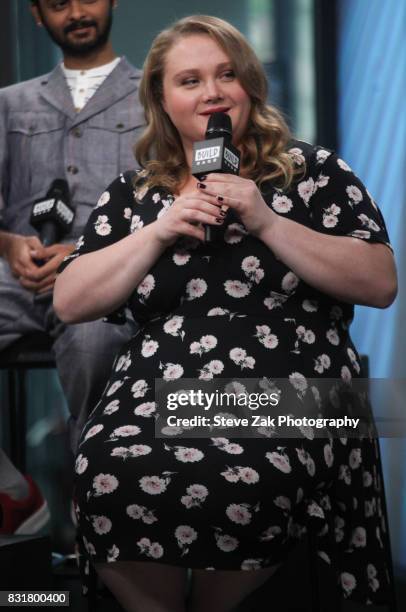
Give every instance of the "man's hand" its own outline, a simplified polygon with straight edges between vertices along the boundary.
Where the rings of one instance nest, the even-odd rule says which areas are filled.
[[[4,254],[10,266],[12,273],[19,281],[21,285],[27,289],[39,294],[45,293],[53,288],[56,276],[56,271],[63,259],[74,250],[75,246],[72,244],[55,244],[48,247],[44,247],[36,236],[29,237],[11,234],[7,238]]]
[[[39,294],[45,293],[53,289],[56,277],[56,272],[60,264],[66,256],[73,252],[75,248],[75,244],[55,244],[44,248],[41,244],[39,248],[31,249],[31,255],[34,261],[35,266],[35,270],[31,271],[23,277],[20,277],[20,282],[22,286]],[[38,266],[38,262],[44,262],[43,264]]]
[[[37,265],[33,261],[31,253],[42,246],[37,236],[25,236],[9,233],[5,233],[2,235],[4,247],[3,253],[8,262],[13,275],[17,278],[23,277],[36,269]]]

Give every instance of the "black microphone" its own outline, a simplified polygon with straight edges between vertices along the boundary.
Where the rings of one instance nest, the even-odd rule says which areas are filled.
[[[203,175],[214,172],[219,173],[225,173],[239,175],[240,163],[240,154],[237,148],[232,145],[232,124],[230,116],[223,112],[217,112],[210,115],[205,136],[205,140],[194,143],[193,150],[192,175],[199,179]],[[214,242],[221,239],[224,233],[224,227],[205,226],[205,242]]]
[[[39,233],[40,240],[45,247],[59,241],[62,237],[68,233],[71,228],[74,219],[75,213],[70,203],[70,196],[68,182],[64,179],[55,179],[52,183],[45,197],[35,201],[31,213],[30,223]]]

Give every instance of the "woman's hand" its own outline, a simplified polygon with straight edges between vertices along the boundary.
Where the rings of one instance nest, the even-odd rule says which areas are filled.
[[[155,226],[156,238],[166,247],[170,246],[181,236],[189,236],[204,241],[204,230],[203,225],[220,225],[223,223],[225,214],[221,209],[222,202],[217,199],[215,195],[212,196],[196,189],[196,191],[177,197],[172,205],[151,225]]]
[[[223,205],[223,209],[232,208],[237,214],[250,234],[259,237],[264,229],[269,228],[272,223],[276,220],[277,216],[266,204],[257,186],[254,181],[230,174],[220,174],[215,173],[207,175],[203,182],[198,183],[198,188],[210,201],[214,200]]]

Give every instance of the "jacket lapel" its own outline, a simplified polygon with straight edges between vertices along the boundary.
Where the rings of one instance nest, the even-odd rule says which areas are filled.
[[[45,76],[41,82],[42,87],[41,96],[50,104],[62,113],[73,119],[76,114],[73,104],[72,97],[70,92],[64,75],[61,67],[59,64],[50,74]]]
[[[94,115],[99,113],[110,107],[115,103],[129,94],[137,90],[141,76],[141,71],[131,66],[124,57],[121,60],[100,86],[82,110],[76,114],[73,125],[75,125],[87,120]],[[140,116],[140,125],[145,121]]]
[[[76,125],[111,106],[116,102],[137,89],[141,76],[141,71],[131,66],[124,57],[121,60],[90,99],[83,109],[77,113],[74,107],[72,97],[67,84],[64,74],[59,64],[49,75],[45,76],[41,83],[42,87],[41,96],[50,104],[62,113],[68,116],[72,121],[72,126]],[[140,124],[144,122],[140,115]]]

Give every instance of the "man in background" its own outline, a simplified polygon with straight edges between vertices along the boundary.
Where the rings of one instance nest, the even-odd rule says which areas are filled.
[[[115,54],[109,36],[117,0],[30,0],[31,10],[38,27],[43,27],[62,51],[63,61],[49,74],[0,90],[0,350],[4,350],[18,339],[34,332],[44,331],[51,334],[59,376],[69,406],[71,446],[74,451],[89,410],[94,406],[103,389],[119,346],[134,332],[134,324],[127,320],[124,325],[113,325],[100,321],[68,326],[58,320],[52,308],[52,293],[57,268],[65,256],[72,252],[90,213],[104,189],[118,174],[135,166],[132,148],[145,122],[138,98],[139,71]],[[0,448],[0,532],[25,533],[24,528],[37,531],[46,520],[45,503],[34,482],[19,473]],[[29,222],[34,201],[44,197],[55,179],[66,180],[74,215],[73,224],[69,232],[54,244],[45,247]]]

